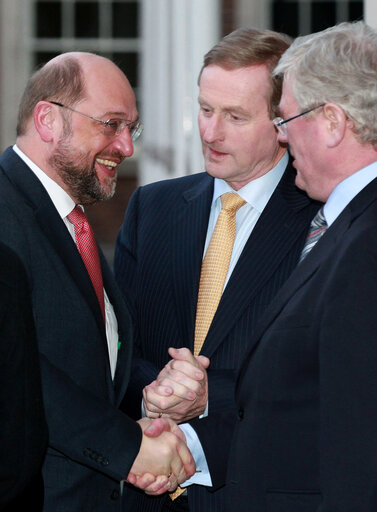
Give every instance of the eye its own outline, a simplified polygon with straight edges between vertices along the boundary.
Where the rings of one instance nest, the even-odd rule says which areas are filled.
[[[208,117],[211,113],[211,109],[209,107],[202,105],[200,107],[200,111],[204,116]]]
[[[245,118],[240,116],[240,115],[230,112],[228,112],[225,114],[225,118],[230,121],[235,122],[241,122],[245,120]]]
[[[117,131],[120,125],[121,121],[122,120],[116,119],[109,119],[106,123],[107,126],[114,131]]]

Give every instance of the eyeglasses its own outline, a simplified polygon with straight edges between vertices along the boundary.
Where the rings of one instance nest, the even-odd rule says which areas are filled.
[[[108,137],[112,137],[119,136],[124,129],[128,127],[132,140],[133,141],[137,140],[141,134],[143,130],[143,125],[141,121],[137,120],[133,122],[130,122],[124,119],[116,118],[109,119],[105,121],[93,116],[84,113],[62,104],[62,103],[54,101],[50,101],[48,102],[63,108],[64,108],[93,120],[102,124],[103,126],[103,134]]]
[[[286,136],[287,134],[287,130],[286,123],[287,123],[314,110],[324,106],[326,104],[324,103],[303,112],[286,120],[282,120],[284,119],[280,117],[274,118],[273,122],[275,126],[278,130],[281,135]]]

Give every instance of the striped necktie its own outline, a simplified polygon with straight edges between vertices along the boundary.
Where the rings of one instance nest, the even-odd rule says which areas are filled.
[[[301,254],[299,262],[303,260],[323,235],[328,227],[324,216],[323,207],[317,212],[311,223],[307,237]]]

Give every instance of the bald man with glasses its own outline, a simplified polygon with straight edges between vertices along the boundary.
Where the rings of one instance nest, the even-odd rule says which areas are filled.
[[[40,355],[43,398],[49,435],[49,448],[43,464],[44,512],[119,511],[124,481],[132,469],[135,485],[139,485],[138,476],[142,474],[152,488],[156,480],[159,489],[172,490],[194,472],[195,466],[182,434],[173,422],[161,419],[154,423],[147,419],[136,422],[118,410],[128,384],[132,346],[132,330],[130,316],[84,212],[85,206],[109,199],[114,193],[119,165],[134,153],[133,143],[142,131],[134,94],[127,79],[120,69],[109,60],[93,54],[74,52],[60,55],[47,63],[30,78],[19,106],[16,144],[6,150],[0,159],[0,240],[12,248],[24,265],[32,295],[32,306]],[[147,427],[153,434],[159,438],[143,435]]]

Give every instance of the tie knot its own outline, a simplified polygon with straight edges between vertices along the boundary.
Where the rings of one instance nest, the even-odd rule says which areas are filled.
[[[83,224],[88,221],[86,216],[82,209],[77,205],[75,207],[67,217],[70,223],[74,225],[78,225]]]
[[[234,193],[226,193],[222,195],[221,194],[222,210],[226,211],[231,213],[236,212],[239,208],[245,204],[245,200],[241,198],[238,194]]]

